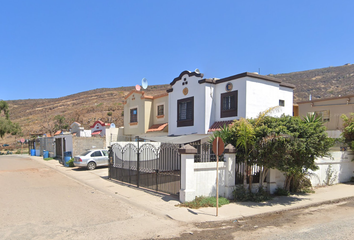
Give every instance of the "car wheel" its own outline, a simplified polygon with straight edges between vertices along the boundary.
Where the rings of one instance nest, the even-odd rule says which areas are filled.
[[[89,162],[87,166],[87,167],[89,170],[93,170],[97,167],[96,166],[95,162]]]

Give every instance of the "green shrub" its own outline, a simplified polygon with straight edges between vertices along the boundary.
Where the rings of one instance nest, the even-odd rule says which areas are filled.
[[[49,160],[53,160],[53,158],[49,157],[50,158],[45,158],[42,160],[48,161]]]
[[[233,192],[234,199],[237,201],[244,202],[250,201],[251,202],[261,202],[269,200],[273,198],[265,191],[263,187],[260,187],[256,193],[253,193],[251,192],[247,189],[242,186],[237,186],[235,190]]]
[[[17,150],[16,153],[17,154],[21,154],[21,150]]]
[[[74,162],[74,158],[72,158],[68,161],[67,162],[68,166],[70,167],[74,167],[74,163],[72,162]]]
[[[196,197],[195,200],[191,201],[192,202],[187,202],[179,204],[178,206],[191,208],[196,209],[203,207],[216,207],[216,197],[207,197],[199,196],[201,197]],[[229,204],[229,200],[225,198],[221,197],[219,197],[218,206],[221,207],[222,205]]]
[[[290,196],[290,192],[283,188],[277,188],[274,193],[275,195],[280,196]]]

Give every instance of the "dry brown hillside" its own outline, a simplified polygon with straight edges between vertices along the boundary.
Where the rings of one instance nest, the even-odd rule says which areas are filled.
[[[71,95],[64,97],[52,99],[39,99],[13,100],[7,101],[10,112],[10,118],[13,122],[17,122],[21,125],[23,133],[23,137],[28,138],[31,133],[45,133],[45,127],[49,125],[53,125],[53,118],[57,115],[63,115],[69,125],[75,121],[81,123],[87,130],[97,120],[101,120],[105,122],[113,123],[117,126],[123,126],[123,120],[122,114],[123,110],[123,97],[129,93],[135,87],[121,87],[119,88],[105,88],[92,90]],[[145,91],[146,95],[157,95],[166,92],[170,85],[157,85],[150,86]],[[16,141],[20,136],[5,135],[4,139],[0,139],[1,144],[6,143],[10,144]],[[109,112],[113,112],[111,117],[106,114]]]
[[[55,115],[64,115],[70,125],[74,121],[81,123],[88,130],[91,123],[99,119],[108,122],[113,122],[118,126],[123,126],[123,120],[122,116],[123,106],[123,97],[135,87],[121,87],[119,88],[111,88],[97,89],[63,97],[54,99],[38,99],[18,100],[8,101],[10,109],[10,120],[17,122],[22,126],[24,137],[28,138],[30,133],[40,133],[44,131],[43,127],[47,122],[51,123]],[[307,100],[311,93],[312,99],[332,97],[340,95],[346,95],[353,94],[354,86],[354,65],[347,64],[343,66],[326,68],[283,74],[269,75],[289,83],[296,85],[294,92],[294,103],[301,101]],[[145,91],[147,95],[157,95],[163,93],[171,86],[167,84],[151,86]],[[4,139],[0,139],[0,143],[15,143],[16,137],[7,134]],[[111,118],[107,115],[108,111],[113,113]]]
[[[288,83],[294,84],[296,87],[294,90],[294,103],[301,101],[305,101],[309,99],[309,95],[312,94],[312,99],[323,98],[335,97],[341,95],[343,96],[348,95],[353,95],[354,85],[354,65],[346,64],[347,65],[336,67],[331,67],[311,70],[305,71],[282,74],[270,75],[276,78],[279,78]]]

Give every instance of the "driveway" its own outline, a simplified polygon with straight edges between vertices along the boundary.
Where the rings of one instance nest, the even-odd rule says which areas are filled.
[[[188,228],[186,223],[181,223],[165,217],[158,216],[134,205],[129,204],[129,201],[122,201],[118,198],[93,188],[88,184],[84,184],[38,162],[26,156],[0,156],[0,235],[0,239],[136,239],[178,236],[178,233]],[[96,174],[102,177],[107,176],[107,168],[100,168],[94,171],[90,171],[89,174]],[[71,171],[78,175],[87,176],[87,172],[79,169]]]

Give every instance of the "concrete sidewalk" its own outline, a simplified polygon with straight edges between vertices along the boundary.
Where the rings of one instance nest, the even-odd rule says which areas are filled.
[[[68,168],[63,166],[56,160],[44,161],[42,157],[25,156],[32,159],[58,171],[78,182],[110,195],[135,206],[160,216],[168,217],[175,220],[185,222],[195,222],[216,221],[236,219],[244,217],[299,208],[326,203],[332,202],[348,198],[354,198],[354,184],[339,184],[328,187],[317,188],[314,194],[309,194],[293,195],[289,197],[276,197],[272,200],[264,203],[253,203],[249,202],[243,203],[230,203],[219,208],[218,216],[216,218],[216,208],[189,209],[176,206],[179,202],[177,199],[167,195],[156,193],[152,191],[141,189],[123,183],[112,181],[107,178],[108,174],[108,168],[101,168],[90,171],[84,169],[74,168]]]

